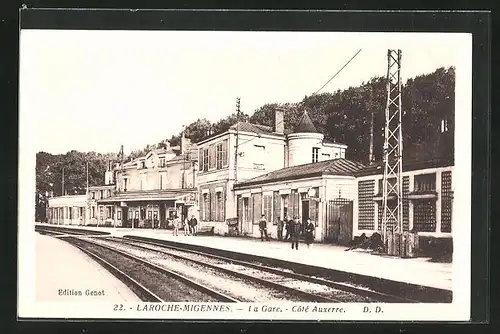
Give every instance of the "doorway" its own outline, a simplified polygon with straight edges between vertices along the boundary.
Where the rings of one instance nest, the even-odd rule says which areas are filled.
[[[328,201],[327,206],[327,219],[325,241],[335,243],[342,245],[348,245],[352,238],[353,220],[353,201],[342,198]]]
[[[310,218],[309,215],[309,200],[304,200],[300,203],[302,204],[302,208],[301,212],[302,222],[303,226],[305,226],[307,219]]]
[[[122,223],[123,227],[129,227],[128,214],[128,207],[121,207],[122,212],[121,216],[122,220]]]
[[[166,213],[167,207],[165,203],[161,203],[163,204],[160,204],[160,208],[159,212],[160,218],[160,228],[166,228]]]

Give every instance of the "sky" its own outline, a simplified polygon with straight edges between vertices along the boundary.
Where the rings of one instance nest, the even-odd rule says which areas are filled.
[[[385,76],[387,71],[387,49],[402,49],[402,76],[404,80],[422,74],[430,73],[440,67],[456,66],[461,51],[463,34],[446,34],[298,32],[122,31],[81,31],[21,30],[20,44],[20,120],[34,140],[35,150],[58,154],[73,150],[118,153],[122,144],[126,153],[158,142],[180,132],[182,127],[202,117],[216,121],[234,112],[236,96],[241,98],[241,110],[250,115],[263,104],[278,102],[297,102],[318,90],[361,48],[360,53],[320,92],[332,92],[361,84],[376,76]]]

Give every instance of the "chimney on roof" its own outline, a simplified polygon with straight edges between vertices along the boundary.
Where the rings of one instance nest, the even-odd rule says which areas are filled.
[[[185,152],[186,139],[185,136],[185,127],[186,126],[182,125],[182,129],[180,141],[180,154],[186,153]]]
[[[283,134],[284,132],[284,109],[280,107],[276,107],[275,112],[275,117],[274,132],[279,134]]]

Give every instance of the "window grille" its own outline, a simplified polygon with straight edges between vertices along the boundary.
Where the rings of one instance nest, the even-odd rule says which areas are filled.
[[[441,232],[446,233],[451,233],[452,211],[452,204],[453,199],[452,188],[452,175],[450,171],[442,172],[441,185],[442,196],[441,207]]]
[[[409,202],[408,198],[409,190],[409,178],[410,177],[407,176],[403,177],[403,190],[402,194],[403,198],[402,197],[403,213],[403,231],[408,231],[409,229]]]
[[[358,181],[358,197],[359,201],[358,218],[358,229],[363,230],[373,230],[375,225],[375,204],[373,200],[374,192],[375,180],[368,180],[366,181]]]
[[[433,199],[430,200],[426,199],[414,200],[414,210],[413,229],[418,232],[436,232],[436,201]]]

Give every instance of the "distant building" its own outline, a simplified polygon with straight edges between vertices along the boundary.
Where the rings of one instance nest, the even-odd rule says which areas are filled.
[[[72,195],[70,196],[62,196],[49,198],[48,202],[47,219],[49,224],[64,225],[84,225],[88,216],[87,209],[87,195]]]
[[[113,180],[106,178],[106,185],[94,186],[89,187],[88,192],[88,206],[87,225],[94,225],[98,226],[105,225],[113,225],[115,220],[117,220],[115,207],[112,205],[99,205],[98,202],[99,200],[103,200],[111,197],[115,195],[116,186],[110,182]]]
[[[200,219],[202,226],[213,226],[216,233],[223,234],[227,232],[226,219],[237,217],[238,211],[235,190],[235,184],[281,169],[311,163],[315,163],[338,158],[345,158],[346,145],[336,143],[326,142],[323,135],[317,131],[306,111],[293,132],[284,128],[284,118],[283,111],[275,110],[275,128],[244,122],[240,122],[230,127],[228,131],[211,137],[197,143],[199,159],[199,167],[197,179],[199,189]],[[256,221],[261,217],[254,217],[251,219]]]

